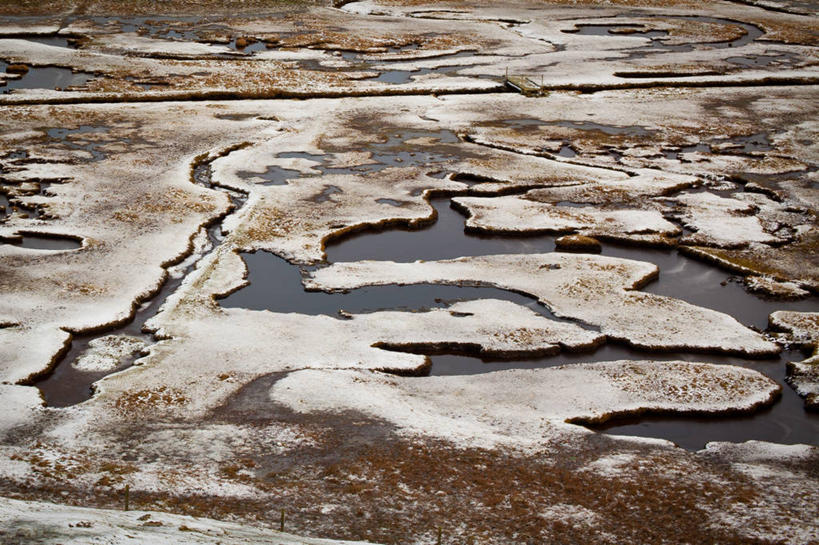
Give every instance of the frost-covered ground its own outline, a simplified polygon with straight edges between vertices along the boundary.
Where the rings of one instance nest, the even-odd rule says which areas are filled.
[[[271,530],[212,520],[157,512],[131,511],[117,511],[67,506],[40,502],[29,502],[0,498],[0,535],[5,543],[72,544],[103,543],[111,544],[130,543],[150,544],[165,540],[178,544],[234,544],[275,543],[279,545],[356,545],[352,542],[344,541],[303,538]]]
[[[0,538],[15,543],[236,542],[324,543],[320,538],[379,543],[807,543],[818,541],[819,425],[811,412],[817,405],[817,118],[817,24],[801,2],[508,3],[366,0],[343,3],[230,2],[209,6],[177,2],[37,2],[0,11],[0,204],[0,497]],[[703,419],[733,423],[747,436],[690,452],[660,437],[624,436],[598,427],[632,419],[648,424],[687,417],[694,435]],[[754,418],[784,412],[806,445],[759,441]],[[662,279],[687,279],[665,265],[672,257],[682,264],[704,261],[717,272],[674,291]],[[556,252],[554,238],[580,234],[604,255]],[[439,239],[422,238],[444,212],[432,200],[456,209],[458,225]],[[261,251],[282,270],[260,278],[243,258]],[[230,302],[252,281],[265,299],[238,306]],[[467,371],[443,372],[442,356],[468,360]],[[384,249],[398,231],[425,243]],[[505,91],[506,76],[535,92],[533,97]],[[287,530],[310,539],[274,534],[284,512]],[[754,328],[771,313],[768,330]],[[500,359],[507,370],[487,372]]]

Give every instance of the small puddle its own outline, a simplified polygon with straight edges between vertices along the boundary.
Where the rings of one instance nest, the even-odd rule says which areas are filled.
[[[463,157],[463,153],[459,153],[445,145],[460,142],[456,134],[448,130],[433,131],[415,130],[401,130],[383,136],[383,141],[369,144],[367,149],[372,155],[364,164],[349,167],[333,167],[334,154],[314,154],[306,152],[281,152],[276,154],[276,158],[285,159],[303,159],[315,163],[310,167],[322,174],[344,174],[351,175],[378,172],[390,167],[430,166],[430,175],[434,175],[436,171],[434,167]],[[271,165],[268,169],[276,183],[265,185],[283,185],[289,180],[301,177],[312,177],[316,174],[305,174]],[[257,173],[243,171],[238,174],[245,178],[264,177]],[[414,145],[410,142],[416,139],[428,140],[430,145]],[[436,169],[444,176],[446,172]],[[290,172],[296,172],[291,177]]]
[[[590,121],[573,121],[569,120],[549,121],[532,118],[523,118],[521,119],[505,119],[498,122],[502,128],[512,128],[518,131],[523,132],[535,131],[541,127],[562,127],[582,131],[596,131],[601,132],[607,135],[618,136],[638,136],[645,137],[653,135],[657,132],[639,125],[625,126],[603,124]],[[570,142],[564,141],[560,154],[563,156],[574,156],[572,155],[562,155],[562,153],[574,152]],[[568,151],[563,150],[568,147]]]
[[[570,144],[564,143],[559,150],[557,154],[558,156],[568,158],[572,158],[577,156],[577,152],[572,148]]]
[[[321,203],[331,201],[333,195],[343,193],[343,190],[337,186],[333,185],[326,185],[319,193],[307,199],[311,201],[317,203]]]
[[[0,192],[0,221],[4,221],[8,216],[11,212],[11,205],[6,194]]]
[[[680,160],[681,154],[696,153],[712,153],[711,145],[700,143],[694,145],[684,146],[676,150],[663,150],[663,153],[667,159],[676,160]]]
[[[194,41],[198,39],[197,31],[191,28],[193,24],[204,22],[202,18],[197,16],[153,16],[133,17],[73,16],[68,18],[69,22],[88,20],[102,27],[117,29],[121,33],[136,33],[158,39],[175,39],[189,41]]]
[[[95,162],[106,158],[106,154],[98,149],[101,146],[113,143],[120,143],[131,144],[131,138],[105,139],[101,139],[97,137],[85,138],[81,135],[90,135],[109,132],[109,127],[105,126],[98,126],[82,125],[75,129],[55,128],[47,129],[46,132],[49,138],[59,142],[70,149],[87,151],[91,156],[91,161]]]
[[[718,147],[720,151],[729,151],[737,153],[744,153],[765,152],[773,150],[768,134],[764,132],[760,132],[752,135],[713,140],[713,144]]]
[[[380,204],[386,204],[395,207],[402,207],[409,203],[387,198],[379,198],[374,201]]]
[[[646,30],[644,24],[576,24],[574,30],[562,30],[563,33],[582,35],[604,36],[633,37],[649,38],[653,39],[658,38],[666,38],[668,35],[668,31],[662,30]]]
[[[142,90],[150,90],[159,87],[165,87],[168,85],[164,83],[153,83],[147,82],[133,76],[126,76],[124,79],[129,82],[133,85],[140,88]]]
[[[87,19],[104,28],[111,29],[124,34],[131,33],[157,40],[163,40],[175,42],[189,42],[204,43],[226,47],[238,52],[250,54],[267,49],[267,43],[263,40],[249,39],[249,43],[243,46],[236,44],[240,37],[235,35],[234,30],[222,24],[209,22],[206,18],[195,16],[150,16],[148,17],[91,17]],[[221,58],[236,58],[236,54],[231,52],[216,53],[212,55]],[[70,17],[69,21],[83,20],[87,18],[81,16]],[[214,39],[214,32],[220,37]]]
[[[74,72],[70,69],[58,67],[36,67],[28,66],[29,70],[19,78],[6,80],[6,84],[0,88],[0,94],[4,94],[16,89],[59,89],[64,90],[70,87],[82,86],[94,78],[94,74],[85,72]],[[6,72],[8,63],[0,61],[0,71]]]
[[[410,82],[412,74],[419,74],[420,72],[416,72],[397,70],[381,72],[379,75],[373,78],[368,78],[369,80],[382,82],[396,84],[405,84]]]
[[[0,242],[29,249],[38,250],[56,250],[61,251],[78,249],[82,247],[82,240],[77,238],[54,235],[46,235],[30,233],[21,233],[20,238],[6,239],[0,239]]]
[[[558,121],[556,122],[540,123],[544,125],[558,126],[585,131],[598,131],[608,135],[646,136],[653,135],[656,131],[645,129],[644,127],[635,125],[631,126],[619,126],[602,124],[589,121]]]
[[[664,149],[663,154],[668,159],[681,160],[681,155],[692,153],[723,154],[751,154],[771,151],[774,149],[766,132],[762,132],[744,136],[740,136],[716,139],[712,139],[706,142],[701,142],[693,145],[685,146],[675,149]]]
[[[734,64],[745,67],[750,67],[785,66],[790,67],[799,65],[803,62],[798,55],[791,53],[778,53],[780,54],[764,55],[734,56],[726,58],[725,61]]]
[[[33,42],[40,43],[46,45],[57,47],[68,48],[73,48],[69,38],[60,36],[31,36],[24,39]]]
[[[0,219],[9,216],[16,211],[22,218],[49,219],[49,216],[45,209],[46,207],[40,203],[27,203],[20,199],[34,195],[40,195],[46,197],[52,197],[53,193],[48,189],[55,183],[62,183],[62,179],[54,179],[50,181],[40,180],[34,184],[39,187],[35,190],[27,190],[9,198],[7,194],[0,193]],[[0,180],[0,191],[7,191],[11,190],[11,186],[5,185]]]
[[[296,170],[286,169],[275,165],[271,165],[266,168],[265,172],[260,173],[249,171],[240,171],[236,173],[238,177],[248,180],[255,178],[259,178],[265,181],[260,184],[265,186],[280,185],[288,185],[288,180],[301,177],[302,173]]]
[[[691,77],[716,76],[724,75],[721,70],[713,70],[705,69],[698,71],[637,71],[615,71],[613,75],[620,78],[653,79]]]
[[[368,81],[376,81],[400,85],[410,83],[414,77],[429,74],[439,74],[447,76],[455,76],[459,71],[476,67],[482,63],[468,64],[462,64],[462,61],[454,61],[459,58],[476,57],[476,52],[472,50],[423,57],[411,58],[405,56],[391,57],[385,57],[369,56],[363,59],[358,53],[348,52],[342,52],[342,58],[351,62],[352,66],[343,68],[344,70],[369,71],[376,71],[380,73],[376,76],[364,79]],[[383,69],[393,63],[398,64],[425,63],[435,63],[437,66],[403,69]],[[312,69],[321,69],[320,66],[313,65]],[[472,77],[493,77],[491,76],[468,76]],[[397,53],[391,49],[391,53]]]
[[[744,183],[754,183],[766,188],[781,189],[783,184],[788,185],[796,181],[800,181],[809,185],[815,189],[819,189],[819,183],[810,179],[809,174],[817,171],[817,167],[811,166],[804,170],[793,171],[789,172],[772,174],[763,174],[752,172],[736,172],[735,176]]]
[[[548,125],[553,122],[535,118],[510,118],[508,119],[503,119],[486,123],[490,126],[499,126],[503,128],[511,128],[520,131],[533,130],[545,125]]]
[[[397,54],[395,53],[400,53],[408,51],[416,51],[420,47],[418,43],[413,43],[397,47],[388,47],[387,49],[388,53]]]
[[[400,56],[394,55],[402,51],[417,49],[417,45],[413,47],[407,47],[398,49],[390,48],[389,52],[395,56],[380,56],[372,53],[363,53],[352,51],[341,51],[339,57],[350,64],[340,68],[334,64],[328,65],[319,60],[312,59],[300,61],[298,66],[305,70],[331,72],[341,71],[347,73],[354,72],[378,72],[375,76],[362,78],[362,81],[375,81],[399,85],[410,83],[414,77],[429,74],[441,74],[447,76],[455,76],[462,70],[474,68],[485,63],[464,64],[456,59],[474,57],[479,53],[473,50],[460,51],[455,53],[444,53],[418,57]],[[487,74],[466,76],[464,77],[498,79],[494,76]],[[436,66],[414,67],[413,63],[435,64]],[[391,69],[391,65],[401,65]],[[338,55],[338,51],[329,50]]]
[[[452,77],[458,75],[459,70],[474,68],[470,65],[450,65],[433,68],[419,68],[415,70],[392,70],[382,71],[378,76],[370,78],[364,78],[368,81],[376,81],[395,84],[405,84],[411,82],[413,77],[429,74],[439,74]],[[468,76],[471,77],[483,77],[481,76]]]
[[[239,51],[250,54],[255,52],[268,50],[267,43],[263,41],[254,41],[242,47],[237,46],[237,40],[240,38],[233,38],[228,45],[233,50]]]

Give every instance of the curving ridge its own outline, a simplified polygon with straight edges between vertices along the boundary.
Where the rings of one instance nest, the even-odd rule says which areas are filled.
[[[607,362],[580,364],[533,370],[510,370],[471,376],[439,376],[400,380],[385,374],[363,371],[302,370],[290,374],[270,388],[270,399],[300,413],[353,409],[391,422],[407,434],[441,437],[463,446],[495,447],[505,445],[526,449],[541,445],[545,440],[558,441],[565,432],[576,433],[578,428],[565,425],[596,423],[623,416],[666,412],[716,415],[751,411],[774,402],[781,389],[774,381],[756,371],[730,366],[678,361],[667,362],[622,360]]]

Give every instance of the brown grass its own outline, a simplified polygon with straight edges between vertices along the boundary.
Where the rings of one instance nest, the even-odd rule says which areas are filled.
[[[423,538],[432,543],[440,526],[444,543],[466,543],[471,538],[476,543],[600,543],[603,532],[613,535],[618,543],[756,543],[702,524],[710,512],[737,503],[751,504],[760,498],[746,480],[728,470],[677,452],[639,452],[635,462],[625,465],[623,477],[604,477],[579,468],[611,450],[605,439],[595,438],[579,448],[564,447],[559,455],[521,456],[477,449],[457,450],[445,444],[402,440],[378,441],[336,451],[346,441],[335,436],[322,446],[322,452],[308,455],[285,470],[267,471],[269,457],[245,458],[221,468],[222,478],[254,486],[263,493],[259,500],[243,500],[205,496],[176,496],[171,493],[131,492],[131,506],[136,509],[154,509],[215,518],[238,517],[276,527],[281,507],[287,512],[287,530],[295,533],[396,544]],[[62,500],[117,508],[122,501],[117,488],[101,488],[91,497],[63,482],[53,489],[45,478],[19,490],[20,495],[46,498],[69,492]],[[542,515],[545,508],[564,503],[596,513],[594,524],[585,524],[569,518]],[[321,511],[326,505],[336,506],[330,513]]]

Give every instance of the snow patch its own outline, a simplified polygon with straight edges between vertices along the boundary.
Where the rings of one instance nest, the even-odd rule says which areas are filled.
[[[100,543],[121,544],[128,543],[149,545],[161,542],[166,542],[184,545],[274,543],[281,545],[364,545],[367,543],[301,537],[275,531],[267,528],[153,511],[119,511],[58,505],[51,503],[28,501],[0,498],[0,534],[25,542],[74,544]]]
[[[306,370],[292,373],[275,384],[270,391],[270,399],[302,413],[354,410],[392,422],[405,434],[430,436],[450,441],[458,445],[495,448],[502,444],[531,450],[558,441],[568,433],[583,433],[583,429],[564,423],[568,421],[592,422],[648,411],[714,413],[739,410],[746,411],[770,403],[780,388],[776,383],[757,372],[737,367],[685,362],[616,361],[530,370],[512,370],[469,376],[435,376],[406,379],[375,372]]]
[[[93,339],[89,343],[89,347],[72,365],[79,370],[89,372],[100,372],[113,370],[120,365],[123,359],[133,355],[145,349],[146,344],[142,339],[126,335],[109,335]]]
[[[687,349],[717,351],[758,356],[776,354],[780,348],[759,334],[743,326],[729,315],[689,304],[681,300],[634,290],[657,274],[657,267],[649,263],[604,256],[552,254],[498,255],[459,258],[450,260],[404,263],[369,261],[336,264],[311,272],[304,282],[307,289],[346,290],[372,285],[429,283],[456,284],[477,283],[529,294],[536,297],[558,317],[575,319],[600,327],[603,333],[613,338],[622,339],[639,348],[656,350]]]

